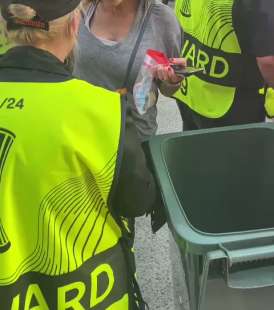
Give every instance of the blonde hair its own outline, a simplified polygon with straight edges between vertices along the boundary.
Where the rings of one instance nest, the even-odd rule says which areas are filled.
[[[61,36],[65,37],[70,35],[70,23],[74,16],[79,13],[79,8],[76,8],[75,10],[64,16],[49,22],[49,30],[38,29],[27,27],[20,27],[20,29],[13,30],[7,31],[7,35],[9,40],[14,43],[18,45],[35,45],[47,41],[51,41]],[[32,8],[25,5],[19,4],[11,4],[9,7],[9,12],[16,18],[22,19],[29,20],[36,16],[36,12]]]

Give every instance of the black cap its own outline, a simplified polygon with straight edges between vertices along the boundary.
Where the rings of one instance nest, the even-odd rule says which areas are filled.
[[[81,0],[0,0],[0,4],[1,10],[2,15],[8,22],[12,20],[13,16],[11,14],[8,9],[9,5],[14,4],[20,4],[28,6],[32,8],[36,12],[37,16],[33,19],[34,23],[33,24],[28,21],[23,21],[25,20],[20,19],[20,24],[17,23],[17,26],[27,26],[36,28],[44,28],[39,26],[39,22],[46,23],[66,15],[71,12],[80,4]],[[37,26],[35,24],[36,21],[38,21]]]

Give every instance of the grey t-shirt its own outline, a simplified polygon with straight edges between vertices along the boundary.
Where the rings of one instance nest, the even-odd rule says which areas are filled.
[[[116,90],[123,87],[123,85],[130,56],[135,43],[144,13],[146,7],[145,0],[140,0],[140,4],[134,25],[126,38],[122,41],[114,45],[106,45],[91,33],[89,27],[93,11],[94,3],[87,11],[85,17],[81,24],[77,50],[75,54],[75,61],[74,74],[78,77],[98,86],[112,90]],[[181,29],[172,10],[168,6],[156,1],[139,47],[129,78],[130,91],[132,89],[139,71],[142,65],[147,49],[155,49],[163,52],[169,57],[178,57],[180,53],[182,44],[182,34]],[[154,105],[147,113],[141,116],[133,109],[133,117],[141,139],[145,140],[156,133],[157,127],[156,117],[157,115],[157,109]],[[158,92],[156,84],[154,82],[155,95],[158,96]]]

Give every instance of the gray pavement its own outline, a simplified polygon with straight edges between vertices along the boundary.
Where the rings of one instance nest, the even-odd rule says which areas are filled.
[[[176,262],[170,260],[170,252],[169,231],[166,224],[157,234],[151,234],[150,217],[137,219],[136,224],[136,236],[135,243],[137,270],[138,281],[140,285],[144,298],[147,302],[149,304],[150,310],[174,310],[177,306],[177,302],[174,297],[174,291],[176,288],[172,279],[172,265],[176,264]],[[159,126],[157,134],[162,134],[182,131],[182,122],[178,108],[174,100],[166,97],[160,96],[158,103],[158,122]],[[181,301],[186,310],[188,309],[187,299],[184,295]],[[173,1],[168,4],[173,7]]]
[[[172,264],[170,258],[169,251],[170,251],[168,227],[166,225],[155,235],[152,234],[150,226],[150,218],[143,217],[136,220],[136,238],[135,245],[138,281],[142,290],[144,298],[149,305],[151,310],[175,310],[175,303],[173,293],[175,288],[172,279]],[[159,125],[158,134],[182,131],[182,121],[178,109],[174,100],[164,97],[160,97],[158,104],[158,123]],[[183,303],[186,304],[185,297],[183,297]]]

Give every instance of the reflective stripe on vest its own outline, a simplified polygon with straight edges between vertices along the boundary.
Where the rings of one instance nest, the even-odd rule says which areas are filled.
[[[177,0],[175,10],[178,18],[185,32],[185,42],[182,52],[182,56],[186,58],[189,65],[197,67],[204,67],[206,73],[202,73],[198,76],[192,76],[188,78],[182,83],[181,87],[174,96],[189,106],[193,110],[202,115],[211,118],[217,118],[223,116],[229,109],[233,102],[237,86],[241,85],[243,82],[244,63],[241,54],[241,49],[233,26],[232,15],[234,0]]]
[[[92,309],[128,309],[128,283],[125,258],[120,244],[121,230],[108,209],[108,201],[115,174],[121,129],[121,104],[119,95],[78,80],[71,80],[66,82],[54,83],[0,83],[0,220],[0,292],[1,308],[8,310],[22,310],[35,308],[44,309],[77,309],[81,310]]]

